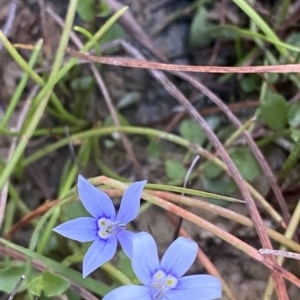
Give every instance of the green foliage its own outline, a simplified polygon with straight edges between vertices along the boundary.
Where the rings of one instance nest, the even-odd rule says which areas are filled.
[[[207,20],[207,10],[203,8],[199,8],[199,9],[194,17],[191,25],[190,34],[190,43],[192,47],[204,47],[211,43],[211,38],[208,32],[211,26]]]
[[[89,89],[92,85],[94,81],[93,77],[89,76],[83,76],[85,77],[76,78],[72,79],[71,84],[71,86],[72,90],[77,91],[83,91]]]
[[[129,126],[130,124],[128,120],[121,114],[117,112],[117,115],[121,125],[125,126]],[[111,115],[109,115],[104,122],[103,126],[108,127],[115,126],[115,124]]]
[[[132,268],[131,261],[127,255],[122,251],[120,251],[118,255],[119,259],[119,268],[117,268],[131,280],[136,280],[136,276]]]
[[[224,195],[228,195],[231,194],[236,191],[236,185],[233,179],[226,175],[216,178],[210,179],[204,176],[201,176],[202,185],[204,190],[215,193]],[[231,204],[227,201],[217,199],[207,198],[207,200],[211,203],[225,207],[226,207]]]
[[[99,17],[107,17],[111,12],[111,10],[109,6],[105,1],[101,1],[100,6],[99,5],[100,12],[98,14]]]
[[[28,284],[28,288],[29,292],[36,296],[40,297],[42,293],[47,297],[59,296],[63,293],[68,289],[70,285],[69,281],[68,281],[61,276],[60,275],[51,273],[47,271],[46,271],[41,274],[41,275],[36,277]]]
[[[211,179],[218,177],[223,171],[219,166],[209,161],[206,165],[203,173],[206,178]]]
[[[181,122],[179,129],[179,131],[182,137],[188,140],[193,143],[200,144],[198,145],[203,145],[204,141],[206,140],[206,136],[205,134],[199,125],[196,121],[192,119],[188,119]]]
[[[165,171],[168,177],[173,180],[177,180],[184,179],[185,176],[187,171],[184,166],[180,163],[174,160],[169,159],[171,160],[165,160]]]
[[[83,20],[87,22],[92,22],[95,18],[96,14],[95,3],[97,3],[93,0],[83,0],[85,1],[80,1],[78,2],[77,11],[79,15]]]
[[[283,97],[270,91],[268,91],[264,100],[260,107],[260,114],[261,118],[268,126],[274,130],[280,130],[284,128],[287,123],[288,119],[288,115],[289,107],[287,103]]]
[[[126,108],[131,105],[138,102],[141,98],[141,94],[138,92],[134,91],[132,92],[126,93],[126,94],[119,102],[117,106],[118,109],[121,109]]]
[[[230,156],[241,174],[244,179],[251,182],[252,181],[259,175],[260,171],[260,169],[255,158],[253,156],[249,148],[245,147],[238,147],[231,150],[230,151]]]
[[[24,264],[19,266],[12,266],[2,269],[0,269],[0,291],[2,291],[6,293],[11,293],[16,285],[21,276],[25,274],[25,268]],[[19,291],[20,291],[24,290],[25,282],[23,282]]]
[[[90,217],[90,215],[86,210],[82,204],[81,201],[77,201],[75,202],[71,202],[67,204],[64,208],[64,213],[66,220],[70,220],[81,217]]]
[[[117,24],[113,24],[108,31],[104,34],[99,43],[99,45],[105,44],[106,43],[111,42],[117,39],[124,39],[125,37],[125,32],[121,26]]]
[[[161,144],[155,140],[151,140],[147,148],[147,150],[149,157],[155,158],[159,158],[162,155],[163,151]]]
[[[288,122],[291,127],[300,129],[300,102],[295,102],[297,103],[293,103],[290,108],[288,114]]]
[[[260,87],[260,83],[261,79],[255,74],[251,74],[243,76],[240,82],[242,89],[246,92],[251,92],[258,91]]]

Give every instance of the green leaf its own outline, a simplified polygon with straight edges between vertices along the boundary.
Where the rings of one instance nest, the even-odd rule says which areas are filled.
[[[256,161],[251,152],[248,148],[244,147],[236,147],[238,148],[231,149],[229,152],[230,156],[241,174],[244,179],[251,182],[252,181],[259,175],[260,171],[260,169]]]
[[[86,210],[80,200],[75,202],[71,202],[64,206],[63,209],[66,219],[66,221],[81,217],[90,217],[90,215]]]
[[[151,140],[147,148],[148,156],[154,158],[159,158],[162,154],[163,151],[160,143],[155,140]]]
[[[101,1],[99,8],[100,8],[100,12],[98,14],[99,17],[107,17],[111,12],[110,6],[104,1]]]
[[[260,107],[261,119],[271,128],[275,130],[279,130],[284,128],[287,123],[288,119],[288,114],[289,108],[288,104],[282,96],[274,93],[270,91],[268,91],[264,100]]]
[[[192,47],[204,47],[210,44],[211,40],[211,36],[208,34],[208,30],[209,30],[211,25],[208,23],[207,18],[207,12],[204,8],[200,8],[197,13],[194,17],[191,25],[190,36],[190,43]]]
[[[181,122],[179,129],[179,131],[182,137],[188,140],[193,143],[199,144],[201,146],[204,142],[206,140],[206,136],[205,134],[196,121],[191,119],[189,119]]]
[[[42,276],[43,276],[44,288],[44,292],[47,297],[57,296],[62,294],[63,293],[69,288],[70,284],[66,279],[61,276],[60,275],[51,273],[47,271],[45,271]]]
[[[99,43],[99,45],[102,45],[109,42],[113,41],[117,39],[124,39],[125,37],[125,32],[121,26],[116,23],[109,28],[109,29],[102,37]],[[83,0],[82,2],[84,2]]]
[[[286,43],[297,47],[299,48],[300,46],[300,34],[299,32],[295,32],[293,33],[287,38]],[[299,53],[298,53],[294,51],[290,51],[290,55],[294,57],[295,58],[297,58]]]
[[[16,285],[21,276],[25,274],[25,267],[26,266],[23,265],[19,266],[12,266],[2,269],[0,269],[0,291],[2,291],[6,293],[11,293]],[[24,282],[23,282],[19,290],[22,290],[24,287]]]
[[[203,173],[208,179],[212,179],[217,177],[222,173],[223,169],[217,165],[209,161],[206,166]]]
[[[117,107],[118,110],[126,108],[133,104],[138,102],[140,100],[141,96],[142,95],[138,92],[135,91],[131,92],[126,93],[124,97],[118,102]]]
[[[291,135],[292,139],[296,142],[299,140],[300,136],[300,130],[298,129],[292,129],[292,131]]]
[[[255,74],[245,74],[247,75],[243,76],[240,82],[240,84],[242,88],[245,92],[251,92],[259,90],[260,86],[260,82],[261,80],[259,76]]]
[[[288,115],[288,121],[290,126],[296,128],[296,127],[300,127],[300,102],[293,103],[289,110]]]
[[[95,1],[93,0],[85,0],[83,1],[78,1],[77,11],[79,15],[81,18],[82,19],[87,22],[92,22],[94,19],[96,14],[95,13]]]
[[[173,180],[179,180],[184,178],[186,174],[187,171],[186,170],[182,164],[176,161],[172,160],[166,160],[165,163],[165,171],[168,177]]]
[[[117,112],[117,115],[121,125],[124,126],[130,126],[130,124],[126,118],[124,116]],[[112,117],[110,116],[112,115],[109,115],[104,122],[103,126],[106,127],[115,126],[115,124]]]
[[[119,270],[123,273],[131,280],[135,280],[136,278],[135,274],[132,268],[131,260],[128,257],[123,251],[120,251],[118,255],[119,257]]]
[[[34,278],[28,285],[28,289],[32,294],[37,296],[40,297],[42,293],[43,292],[46,297],[49,297],[58,296],[65,292],[69,287],[70,283],[60,275],[51,273],[52,272],[45,271],[41,275]]]
[[[201,180],[203,185],[203,187],[205,190],[219,194],[232,194],[236,189],[237,188],[235,183],[233,179],[230,177],[226,175],[225,175],[220,178],[210,179],[204,176],[201,176]],[[206,198],[207,201],[214,204],[221,206],[226,207],[230,205],[230,202],[218,199],[208,198]]]
[[[86,77],[76,78],[71,81],[71,86],[72,90],[77,91],[82,91],[86,90],[90,88],[93,82],[93,77],[89,76],[84,76]]]
[[[40,275],[31,280],[28,285],[28,291],[32,294],[36,296],[40,297],[44,288],[44,283],[42,275]]]
[[[96,294],[102,296],[108,293],[112,289],[102,282],[92,279],[91,277],[82,279],[82,274],[72,269],[65,267],[60,263],[46,257],[40,254],[34,252],[28,249],[12,243],[0,237],[0,242],[8,247],[26,255],[26,256],[37,260],[41,262],[49,268],[53,269],[72,281],[87,289]]]

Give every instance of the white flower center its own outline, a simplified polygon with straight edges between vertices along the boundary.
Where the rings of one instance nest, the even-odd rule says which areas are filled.
[[[115,235],[117,234],[122,230],[126,228],[126,224],[119,222],[114,222],[108,218],[103,217],[98,220],[98,233],[99,237],[105,240],[107,240],[111,235]]]
[[[150,290],[151,299],[156,300],[162,299],[167,291],[176,287],[178,282],[178,279],[172,275],[166,275],[164,271],[160,270],[159,270],[153,275]]]

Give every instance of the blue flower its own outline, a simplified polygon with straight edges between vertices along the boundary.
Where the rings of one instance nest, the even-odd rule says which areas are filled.
[[[160,263],[158,257],[156,244],[152,236],[145,232],[142,232],[135,235],[133,240],[132,265],[135,274],[145,286],[133,285],[126,285],[116,289],[106,295],[103,300],[200,300],[210,300],[222,297],[221,288],[221,284],[219,279],[210,275],[193,275],[182,277],[192,264],[196,257],[198,247],[196,243],[181,237],[177,238],[168,248]]]
[[[84,257],[83,264],[83,277],[85,277],[104,263],[111,259],[116,252],[117,244],[118,239],[124,251],[130,258],[132,255],[132,239],[135,234],[125,229],[126,225],[136,217],[139,211],[141,193],[147,181],[135,182],[128,187],[124,193],[117,216],[115,210],[113,203],[107,194],[99,190],[92,185],[85,179],[79,175],[78,180],[78,191],[81,201],[86,209],[93,217],[83,217],[68,221],[54,228],[54,231],[68,238],[81,242],[89,242],[94,241],[88,250]]]

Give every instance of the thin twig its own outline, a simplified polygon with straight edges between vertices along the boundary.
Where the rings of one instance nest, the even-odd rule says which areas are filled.
[[[10,34],[13,24],[13,22],[15,18],[17,5],[19,0],[12,0],[11,4],[10,5],[9,14],[8,12],[8,17],[4,25],[2,30],[5,36],[8,37]],[[0,52],[3,47],[3,43],[1,41],[0,44]]]
[[[284,251],[280,250],[276,250],[261,248],[263,249],[259,249],[259,253],[264,254],[269,254],[277,256],[282,256],[288,258],[297,259],[295,260],[300,260],[300,255],[299,253]]]
[[[73,56],[79,58],[86,59],[94,62],[99,63],[117,66],[155,70],[162,70],[172,72],[183,72],[206,73],[273,73],[300,73],[300,65],[298,64],[266,65],[256,66],[236,66],[232,67],[214,66],[210,66],[182,65],[156,62],[137,59],[126,58],[118,56],[95,56],[78,52],[69,48],[68,48],[67,52]]]
[[[45,53],[48,60],[50,60],[52,56],[52,52],[51,45],[49,39],[49,26],[47,20],[46,10],[45,1],[43,0],[38,0],[38,3],[40,8],[40,12],[41,28],[43,40],[44,41],[43,45],[44,53]]]

